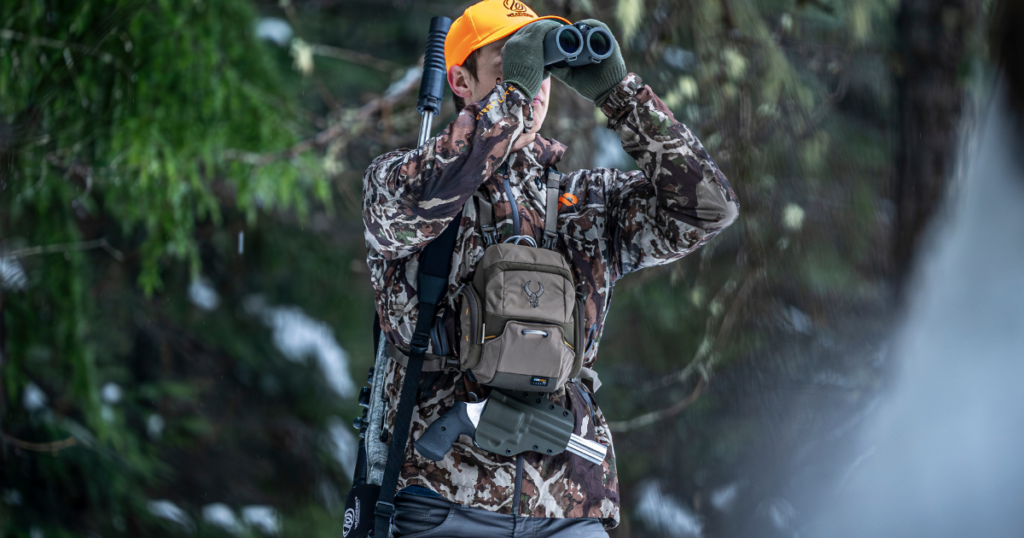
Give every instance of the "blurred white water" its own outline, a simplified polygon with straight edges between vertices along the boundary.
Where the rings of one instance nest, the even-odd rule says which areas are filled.
[[[663,493],[657,481],[652,480],[638,486],[639,498],[635,510],[636,517],[644,522],[646,528],[655,531],[658,535],[676,538],[700,538],[703,534],[702,524],[693,511],[671,496]]]
[[[950,199],[951,217],[933,230],[931,249],[920,257],[916,283],[910,296],[905,323],[893,349],[893,358],[901,362],[898,385],[864,430],[862,456],[844,480],[837,497],[805,535],[830,538],[926,536],[930,538],[981,536],[989,538],[1024,536],[1024,352],[1024,174],[1021,132],[1000,88],[976,136],[977,153],[967,162]]]

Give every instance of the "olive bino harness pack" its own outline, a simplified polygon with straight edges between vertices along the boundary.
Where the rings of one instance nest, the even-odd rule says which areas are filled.
[[[407,351],[387,342],[385,354],[406,368],[382,475],[378,487],[371,467],[367,483],[355,486],[346,500],[346,538],[365,536],[373,526],[373,536],[387,537],[394,510],[393,502],[409,436],[412,414],[419,395],[421,372],[461,369],[478,382],[521,399],[555,392],[581,373],[584,344],[584,297],[577,293],[571,266],[563,255],[553,250],[557,239],[556,228],[561,174],[551,168],[547,170],[544,236],[540,246],[532,236],[520,235],[520,221],[506,163],[503,168],[503,185],[511,207],[513,235],[498,244],[492,204],[479,191],[471,202],[476,204],[486,248],[472,280],[458,290],[458,322],[461,329],[458,357],[426,353],[448,282],[460,218],[456,217],[439,236],[426,246],[420,258],[418,281],[419,317]],[[532,433],[536,438],[538,426],[555,425],[552,431],[537,438],[553,440],[559,451],[567,447],[574,452],[571,412],[553,404],[521,409],[519,416],[537,425]],[[532,435],[527,430],[511,430],[502,443],[478,444],[483,449],[503,454],[525,435]],[[369,414],[370,427],[365,436],[368,442],[374,435],[384,440],[383,424],[372,424],[383,415],[380,409]],[[379,405],[381,383],[377,382],[369,399]],[[373,376],[384,374],[379,363]],[[597,444],[598,457],[603,460],[604,452]],[[560,415],[571,417],[568,421],[556,419]]]

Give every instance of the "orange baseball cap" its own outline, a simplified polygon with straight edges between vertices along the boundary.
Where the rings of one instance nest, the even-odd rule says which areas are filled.
[[[455,65],[461,65],[473,51],[510,35],[526,25],[541,19],[552,19],[571,24],[568,20],[555,16],[538,17],[534,11],[518,0],[484,0],[469,7],[451,25],[445,41],[445,51],[446,71]]]

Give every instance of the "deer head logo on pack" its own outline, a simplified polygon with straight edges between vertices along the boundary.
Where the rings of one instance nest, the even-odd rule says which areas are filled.
[[[543,295],[545,290],[542,283],[538,282],[539,289],[535,292],[531,291],[530,289],[532,281],[528,281],[524,286],[524,290],[529,298],[531,307],[536,308],[539,306],[539,298]]]

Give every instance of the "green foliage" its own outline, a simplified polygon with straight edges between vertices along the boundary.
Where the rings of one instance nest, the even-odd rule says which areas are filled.
[[[160,262],[167,257],[189,261],[195,274],[199,266],[194,237],[197,221],[220,221],[216,190],[233,194],[233,201],[253,219],[258,207],[309,212],[309,199],[329,200],[317,166],[301,161],[260,166],[245,163],[244,155],[282,149],[297,141],[297,128],[278,88],[279,78],[265,51],[266,45],[256,42],[250,25],[237,23],[253,19],[252,7],[245,1],[209,2],[167,1],[151,4],[114,0],[41,6],[37,3],[9,3],[2,7],[4,56],[0,59],[0,90],[5,96],[0,113],[24,130],[14,181],[40,176],[55,180],[76,162],[91,166],[89,190],[78,203],[99,198],[127,235],[140,228],[144,233],[139,284],[149,293],[160,288]],[[11,211],[49,193],[19,188],[11,201]],[[55,176],[47,176],[51,167],[57,168]]]
[[[149,534],[141,529],[163,526],[147,510],[144,489],[165,487],[175,474],[167,462],[169,451],[187,451],[217,435],[225,425],[194,408],[212,389],[186,375],[139,376],[140,335],[141,320],[180,319],[153,306],[186,298],[180,285],[201,273],[202,228],[225,226],[225,207],[239,215],[235,227],[256,226],[257,215],[278,212],[305,219],[313,208],[331,205],[330,187],[318,158],[304,154],[287,160],[273,156],[298,142],[304,130],[283,86],[280,68],[264,43],[254,38],[254,7],[244,0],[139,2],[132,0],[99,0],[88,2],[4,2],[0,7],[0,127],[7,137],[0,144],[0,253],[24,266],[29,281],[23,291],[2,291],[2,423],[3,434],[40,444],[72,438],[77,444],[52,456],[27,450],[4,457],[4,495],[17,495],[17,510],[0,517],[0,536],[27,536],[30,526],[50,536],[71,536],[88,529],[106,534]],[[99,393],[102,383],[117,380],[125,389],[122,401],[102,403]],[[31,385],[47,396],[42,410],[21,410],[20,403]],[[117,251],[81,251],[76,245],[105,236]],[[56,245],[57,253],[27,257],[16,253]],[[145,434],[153,416],[168,422],[162,432]],[[304,420],[323,425],[325,411],[340,409],[330,405]],[[181,354],[148,347],[167,364]],[[159,296],[170,282],[176,289],[177,297]],[[280,363],[280,356],[263,352],[264,361]],[[175,271],[181,261],[188,270]]]

